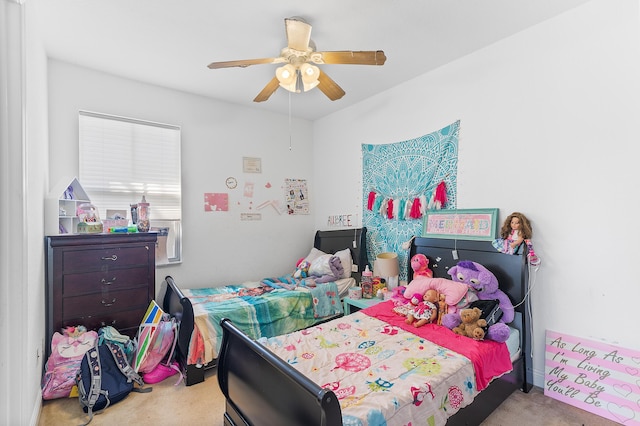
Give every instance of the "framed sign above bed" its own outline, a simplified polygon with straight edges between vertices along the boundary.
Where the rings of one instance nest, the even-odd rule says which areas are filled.
[[[441,210],[427,211],[424,217],[423,237],[455,239],[478,240],[490,241],[496,239],[498,227],[498,208],[493,209],[469,209]]]

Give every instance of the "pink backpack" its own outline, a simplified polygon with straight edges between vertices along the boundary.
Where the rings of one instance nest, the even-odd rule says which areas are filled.
[[[98,338],[98,334],[94,331],[86,331],[85,326],[79,326],[75,327],[68,327],[62,330],[64,335],[56,331],[52,337],[51,348],[51,353],[45,366],[45,373],[42,378],[41,386],[43,399],[47,400],[59,398],[69,397],[71,390],[75,384],[75,379],[85,353],[94,346]]]
[[[167,357],[166,365],[170,365],[174,353],[178,335],[177,324],[174,318],[169,319],[169,314],[164,314],[162,319],[158,325],[149,343],[148,348],[144,348],[146,352],[137,372],[142,374],[151,372]],[[138,352],[142,349],[139,345]]]

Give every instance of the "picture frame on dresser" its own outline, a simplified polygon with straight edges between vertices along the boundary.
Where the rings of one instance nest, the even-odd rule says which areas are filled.
[[[134,338],[149,303],[155,298],[155,249],[158,235],[152,231],[148,233],[75,234],[52,235],[45,237],[46,278],[45,283],[45,360],[50,354],[50,346],[53,334],[68,326],[84,325],[87,329],[97,331],[102,326],[112,326],[122,333]]]

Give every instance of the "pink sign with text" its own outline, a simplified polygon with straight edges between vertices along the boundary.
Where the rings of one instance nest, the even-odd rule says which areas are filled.
[[[546,337],[544,394],[553,398],[625,425],[640,425],[640,351],[623,348],[604,343],[546,330]]]

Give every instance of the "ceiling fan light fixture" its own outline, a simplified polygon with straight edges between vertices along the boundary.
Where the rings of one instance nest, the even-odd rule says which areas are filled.
[[[318,67],[306,63],[301,64],[298,68],[291,64],[287,64],[276,69],[276,78],[278,79],[279,85],[290,92],[297,93],[306,92],[316,87],[319,83],[319,79],[320,71]]]
[[[284,88],[289,91],[295,92],[296,80],[296,75],[297,71],[295,67],[290,64],[287,64],[283,66],[276,69],[276,78],[278,79],[280,86]]]
[[[319,83],[320,69],[316,66],[312,65],[308,63],[305,63],[300,66],[300,71],[302,79],[304,86],[304,91],[308,91],[316,87]]]

